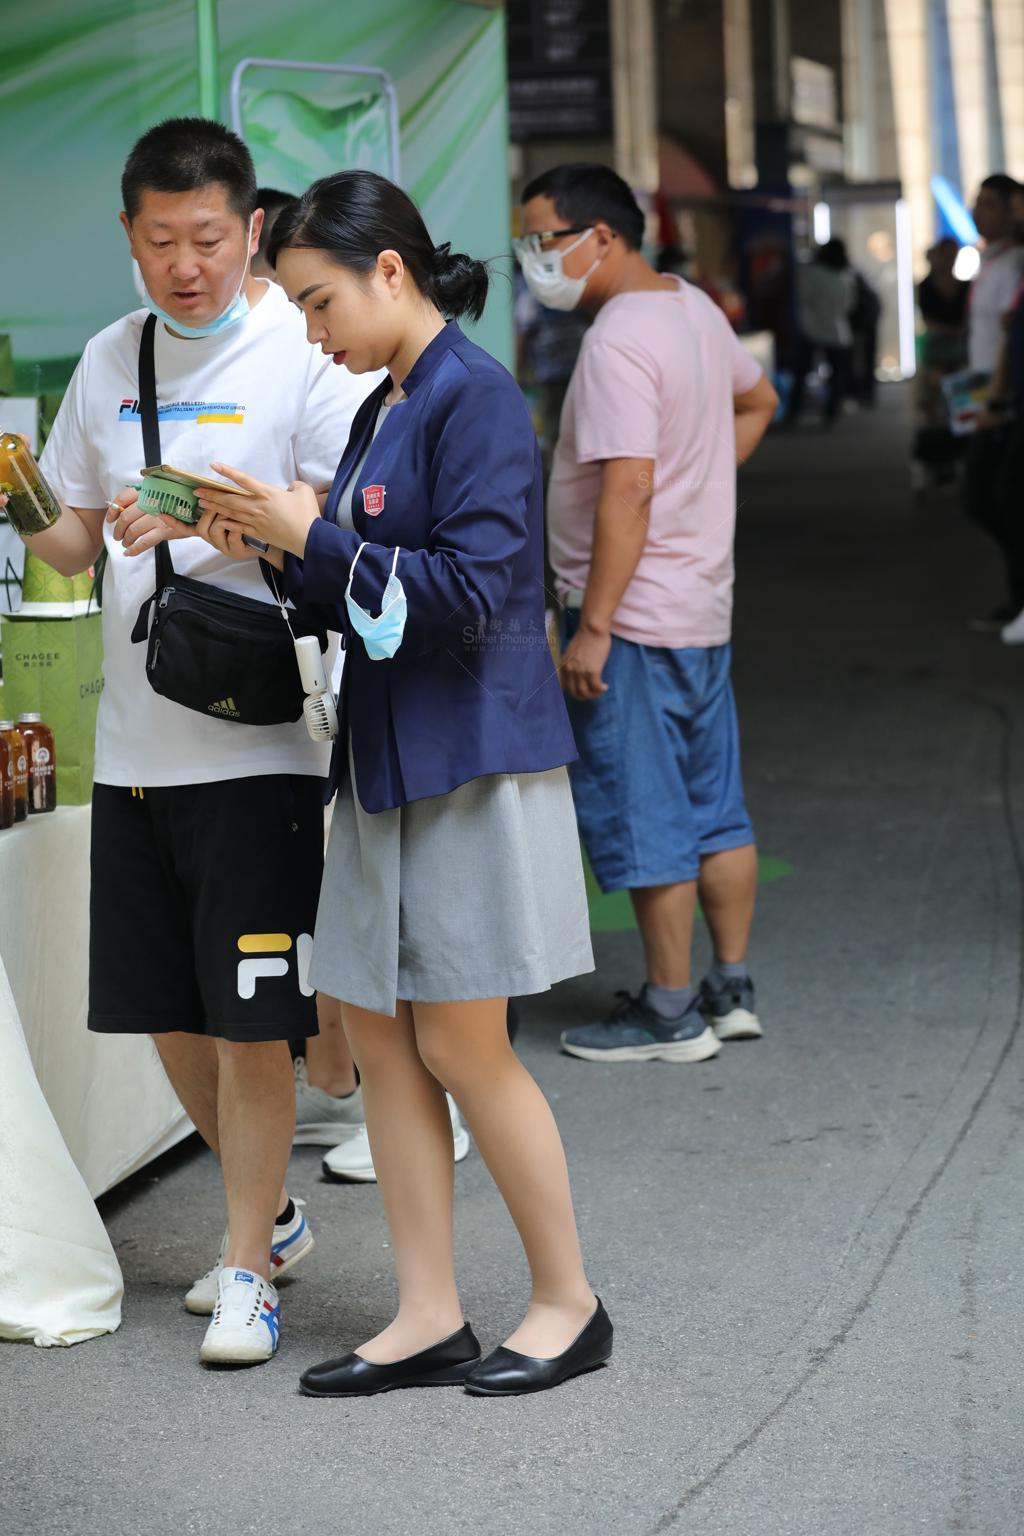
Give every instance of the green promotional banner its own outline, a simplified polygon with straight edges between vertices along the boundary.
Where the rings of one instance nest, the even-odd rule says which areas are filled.
[[[306,185],[343,167],[368,169],[390,177],[398,147],[392,141],[389,105],[382,78],[367,77],[339,66],[324,70],[315,65],[302,67],[283,60],[246,66],[232,89],[232,125],[240,130],[253,155],[260,183],[286,190],[302,190]]]
[[[107,0],[91,5],[35,0],[31,6],[4,6],[3,58],[11,66],[0,80],[0,137],[10,149],[17,228],[32,238],[7,244],[0,297],[0,333],[11,335],[18,389],[36,395],[64,387],[88,338],[137,305],[125,232],[119,227],[121,169],[136,137],[170,115],[194,115],[200,110],[195,0]],[[326,64],[379,71],[395,95],[402,183],[420,206],[434,239],[480,258],[508,258],[510,234],[504,12],[459,0],[351,0],[329,6],[315,0],[217,0],[221,118],[229,122],[231,75],[246,58]],[[241,113],[260,181],[297,193],[317,176],[356,165],[387,171],[390,134],[388,97],[374,80],[252,67],[243,76]],[[512,360],[512,284],[499,276],[473,336],[509,366]]]
[[[3,717],[16,719],[22,712],[37,712],[54,733],[57,764],[58,804],[83,804],[90,800],[93,778],[96,713],[103,685],[101,618],[97,612],[89,617],[61,619],[31,619],[5,616],[0,623],[0,636],[4,665],[2,703]]]

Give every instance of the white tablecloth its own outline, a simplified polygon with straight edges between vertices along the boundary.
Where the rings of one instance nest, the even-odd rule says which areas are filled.
[[[97,1210],[67,1150],[35,1076],[6,974],[0,965],[0,1244],[0,1339],[34,1343],[41,1346],[70,1345],[117,1329],[121,1318],[122,1281],[119,1266]]]
[[[98,1195],[183,1138],[192,1129],[165,1077],[151,1041],[147,1037],[94,1035],[86,1030],[88,962],[89,807],[66,807],[0,833],[0,967],[5,968],[39,1084],[73,1160],[92,1196]],[[125,892],[125,944],[131,944],[132,892]],[[0,1035],[0,1072],[6,1068],[5,1046]]]

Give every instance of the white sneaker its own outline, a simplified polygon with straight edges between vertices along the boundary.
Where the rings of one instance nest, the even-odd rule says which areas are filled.
[[[326,1154],[322,1166],[325,1177],[333,1181],[376,1182],[376,1177],[365,1123],[356,1135],[346,1140]],[[454,1161],[458,1163],[465,1159],[470,1149],[470,1138],[454,1100],[449,1093],[447,1098],[452,1124],[454,1143]]]
[[[244,1269],[222,1269],[219,1276],[217,1301],[200,1350],[200,1361],[209,1364],[257,1364],[270,1359],[277,1349],[281,1324],[281,1312],[277,1292],[263,1277]]]
[[[287,1224],[275,1225],[270,1260],[270,1272],[276,1282],[312,1251],[315,1241],[301,1209],[304,1202],[294,1201],[296,1209],[293,1219]],[[218,1284],[228,1243],[228,1231],[224,1232],[216,1264],[194,1283],[185,1296],[185,1307],[191,1313],[198,1315],[210,1315],[214,1310],[218,1293]]]
[[[1017,617],[1001,629],[1001,638],[1003,643],[1007,645],[1019,645],[1024,644],[1024,610]]]
[[[337,1098],[309,1083],[306,1061],[300,1057],[295,1060],[296,1118],[293,1145],[321,1145],[332,1147],[361,1130],[364,1120],[361,1090],[357,1087],[348,1097]]]

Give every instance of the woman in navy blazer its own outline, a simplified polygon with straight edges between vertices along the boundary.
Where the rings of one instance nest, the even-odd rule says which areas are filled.
[[[540,1391],[610,1358],[612,1327],[583,1270],[562,1144],[548,1103],[509,1045],[505,1024],[507,995],[535,991],[593,967],[580,856],[565,766],[576,753],[545,633],[541,461],[526,405],[510,374],[459,330],[456,315],[480,316],[488,287],[484,266],[433,244],[415,206],[399,188],[370,172],[345,172],[317,183],[278,221],[270,253],[283,287],[305,315],[309,340],[357,373],[386,368],[388,376],[361,407],[324,508],[304,484],[281,491],[219,465],[251,498],[208,495],[200,531],[223,551],[244,559],[243,534],[265,541],[288,594],[342,633],[346,658],[330,789],[337,793],[310,973],[311,984],[341,999],[345,1027],[360,1073],[372,1153],[391,1232],[401,1302],[394,1322],[356,1351],[307,1370],[300,1387],[312,1395],[354,1396],[409,1385],[461,1383],[480,1396]],[[444,1088],[456,1098],[523,1240],[534,1283],[531,1304],[515,1333],[486,1359],[463,1316],[456,1288],[452,1242],[452,1139]]]

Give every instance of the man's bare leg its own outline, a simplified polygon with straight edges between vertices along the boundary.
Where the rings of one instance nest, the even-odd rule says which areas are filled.
[[[222,1168],[227,1196],[229,1239],[224,1265],[244,1268],[269,1279],[269,1265],[278,1200],[286,1172],[294,1129],[295,1101],[291,1056],[286,1041],[240,1043],[218,1039],[218,1121]]]
[[[217,1099],[218,1089],[218,1068],[216,1042],[213,1038],[181,1031],[157,1034],[152,1037],[166,1074],[179,1100],[196,1129],[211,1150],[219,1159],[219,1141]]]
[[[354,1092],[357,1085],[355,1065],[342,1022],[340,1001],[323,994],[317,993],[317,1011],[320,1034],[307,1039],[305,1046],[307,1077],[310,1084],[334,1097],[346,1096]]]
[[[644,949],[647,982],[656,987],[674,991],[688,988],[691,983],[691,951],[697,887],[694,881],[629,890]]]
[[[178,1098],[196,1129],[214,1154],[220,1160],[220,1141],[218,1099],[219,1074],[217,1040],[211,1037],[179,1031],[158,1034],[152,1037],[166,1074]],[[286,1209],[289,1201],[287,1190],[282,1186],[275,1215]]]
[[[758,872],[757,848],[753,843],[739,848],[709,855],[702,859],[698,884],[700,902],[710,932],[715,960],[724,964],[741,964],[746,958],[756,901]]]

